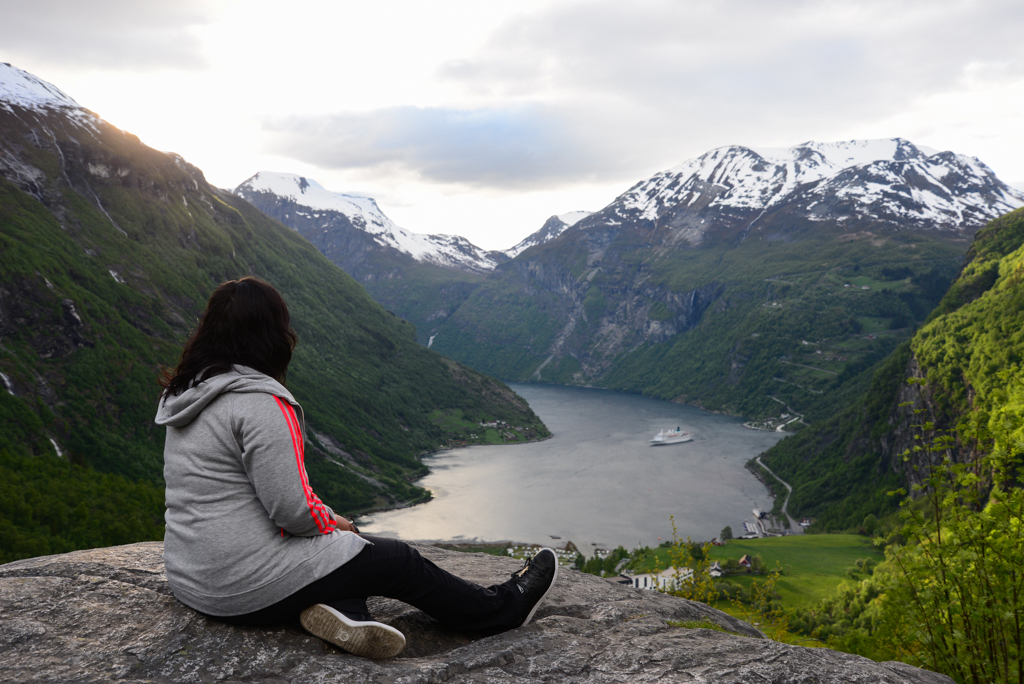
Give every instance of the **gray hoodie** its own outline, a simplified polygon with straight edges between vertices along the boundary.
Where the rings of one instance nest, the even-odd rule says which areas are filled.
[[[184,603],[207,614],[225,616],[244,614],[272,605],[351,560],[369,543],[357,535],[335,529],[333,513],[311,490],[304,467],[304,443],[301,410],[289,392],[277,381],[248,367],[234,366],[234,370],[211,378],[177,396],[162,397],[155,422],[168,427],[165,445],[166,519],[164,558],[168,580],[175,596]]]

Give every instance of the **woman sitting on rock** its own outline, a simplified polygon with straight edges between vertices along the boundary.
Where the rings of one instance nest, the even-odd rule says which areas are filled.
[[[260,626],[298,620],[307,631],[356,655],[380,659],[397,655],[406,645],[402,632],[371,619],[365,600],[372,595],[394,598],[415,606],[447,626],[462,630],[493,634],[526,624],[557,577],[557,559],[550,549],[542,550],[508,581],[485,588],[445,572],[402,541],[359,534],[354,525],[320,501],[309,485],[304,466],[304,422],[302,410],[285,387],[286,371],[297,339],[283,298],[272,286],[251,277],[224,283],[211,296],[199,326],[187,342],[174,373],[165,373],[156,423],[167,426],[165,449],[166,517],[164,557],[169,586],[180,601],[203,613],[237,625]]]

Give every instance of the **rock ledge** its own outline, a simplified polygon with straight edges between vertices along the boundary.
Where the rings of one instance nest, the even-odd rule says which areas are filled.
[[[96,682],[116,680],[131,682],[448,682],[745,682],[804,683],[847,682],[947,684],[950,678],[898,663],[880,663],[830,650],[795,647],[767,640],[755,629],[705,605],[652,592],[631,589],[573,571],[564,572],[529,626],[483,639],[444,630],[424,614],[398,601],[372,598],[370,606],[376,617],[404,631],[409,642],[404,654],[387,662],[355,658],[306,634],[297,624],[273,629],[242,629],[211,621],[173,599],[165,579],[161,543],[151,542],[30,559],[0,566],[0,681]],[[423,546],[420,552],[455,574],[486,584],[500,581],[520,565],[516,561],[480,554],[466,554]],[[666,620],[700,620],[706,618],[738,634],[670,627]]]

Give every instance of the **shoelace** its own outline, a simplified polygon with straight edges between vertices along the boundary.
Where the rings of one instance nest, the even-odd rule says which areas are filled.
[[[532,565],[532,557],[526,561],[524,566],[521,570],[514,572],[511,575],[512,578],[523,577]]]

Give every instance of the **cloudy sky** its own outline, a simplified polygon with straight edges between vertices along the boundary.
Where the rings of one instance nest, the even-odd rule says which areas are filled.
[[[599,209],[640,179],[721,145],[788,146],[809,140],[895,137],[979,157],[1005,181],[1024,187],[1024,4],[1017,0],[841,0],[524,0],[519,2],[307,0],[301,3],[257,0],[0,0],[0,58],[53,83],[90,109],[156,148],[181,153],[219,187],[232,188],[259,170],[289,171],[312,177],[329,189],[371,195],[398,224],[416,232],[461,234],[484,248],[507,248],[535,230],[553,213]]]

